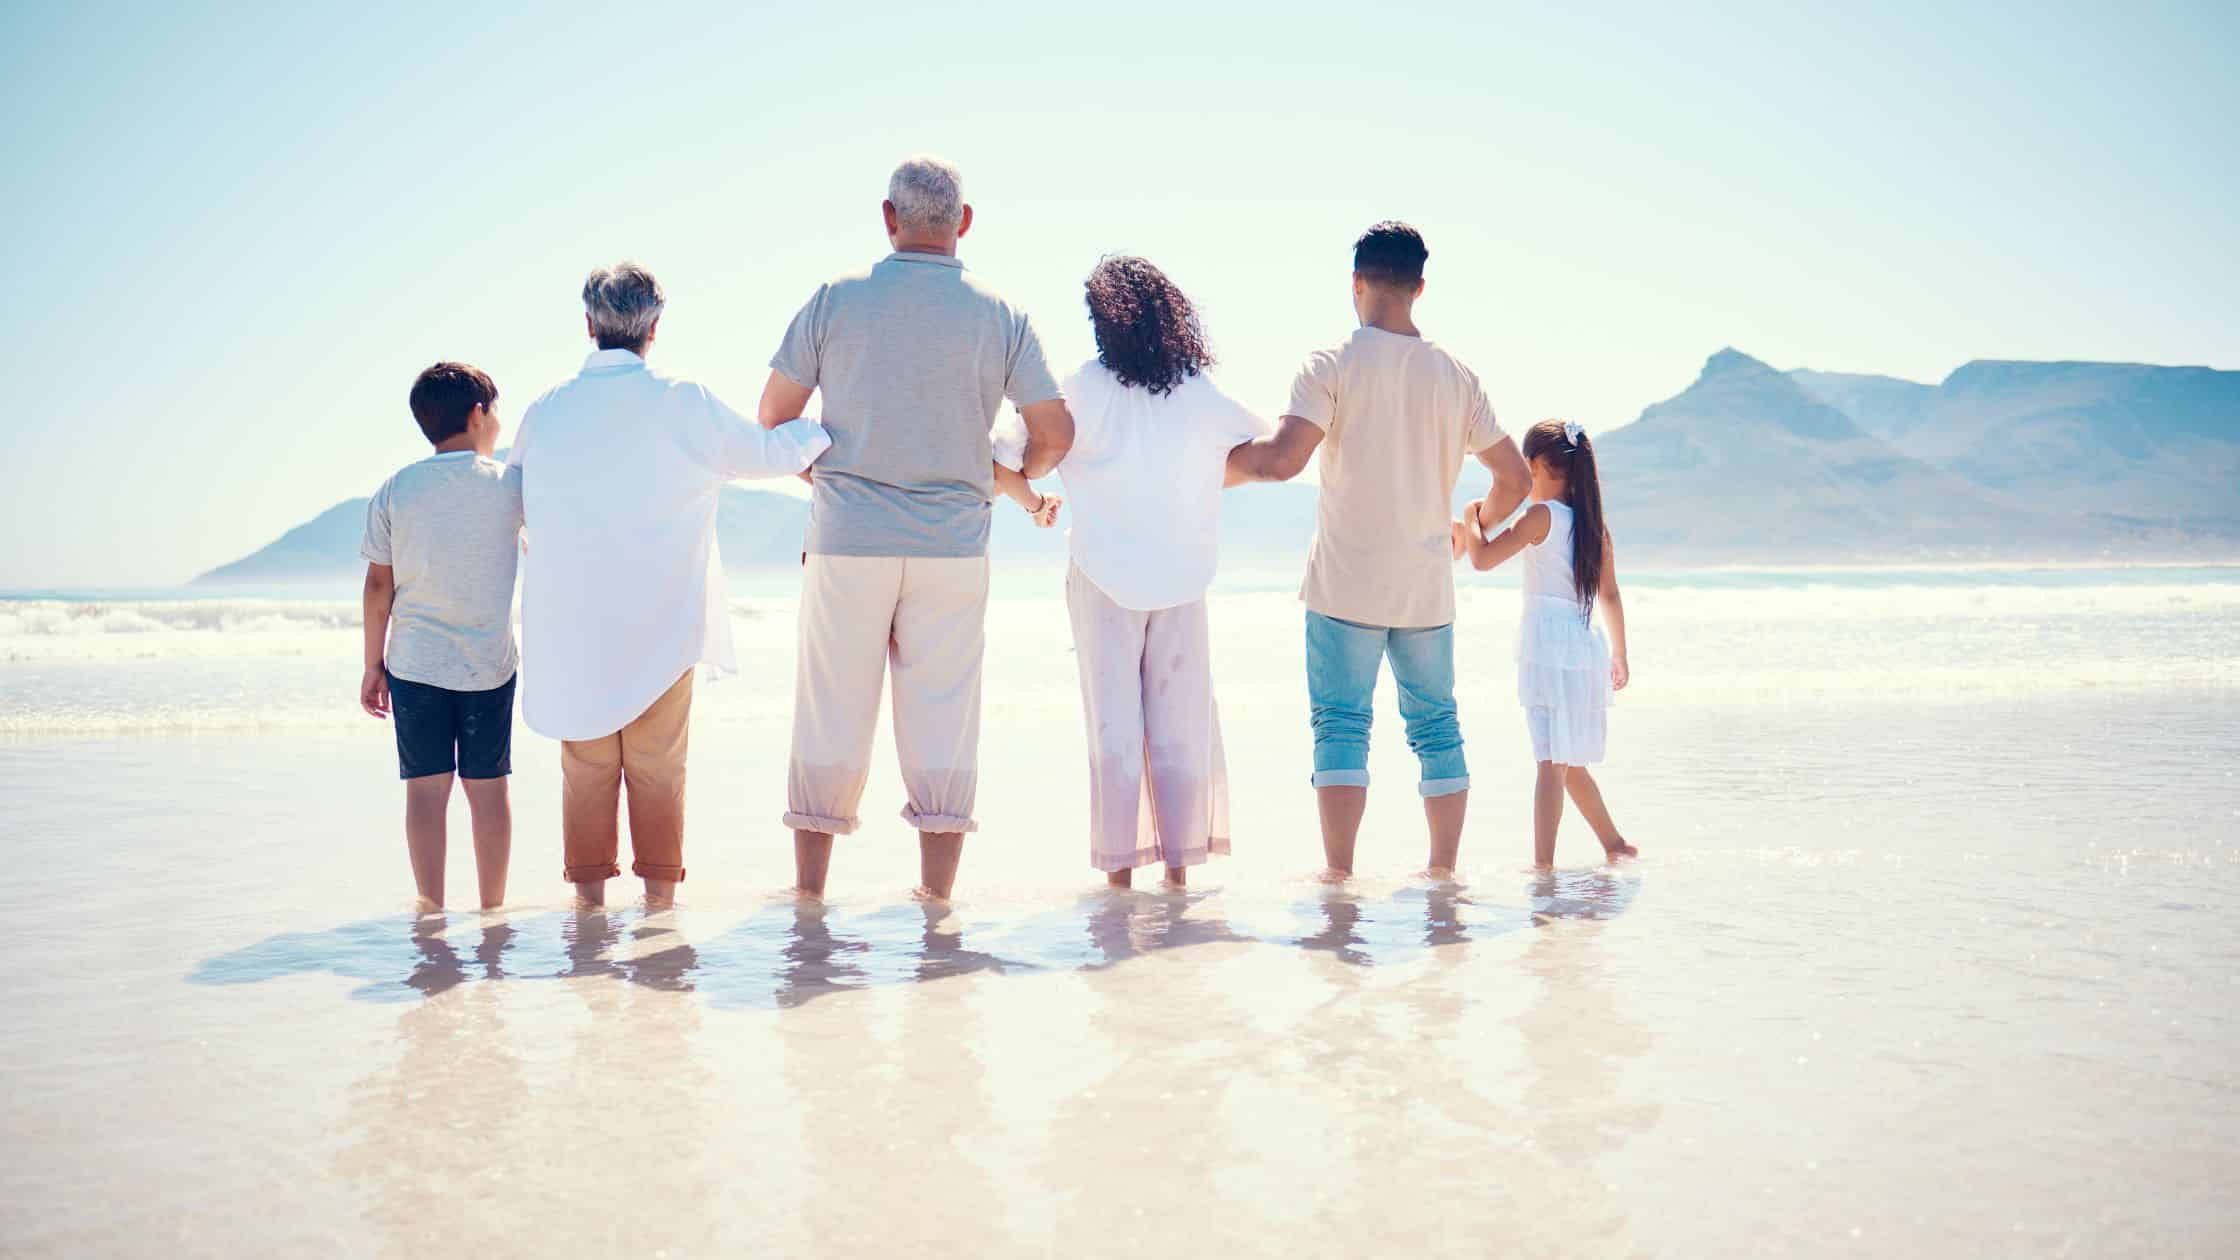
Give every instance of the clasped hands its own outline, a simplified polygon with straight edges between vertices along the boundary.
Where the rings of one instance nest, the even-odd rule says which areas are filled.
[[[1473,499],[1466,505],[1462,518],[1450,522],[1450,546],[1452,558],[1459,561],[1469,555],[1472,543],[1485,540],[1480,513],[1483,503],[1481,499]]]

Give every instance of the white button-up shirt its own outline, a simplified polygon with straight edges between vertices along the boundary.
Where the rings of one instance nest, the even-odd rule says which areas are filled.
[[[599,739],[629,724],[698,662],[733,671],[736,666],[715,532],[719,490],[731,478],[786,476],[805,470],[831,443],[817,422],[797,419],[770,431],[732,410],[702,386],[654,373],[636,353],[612,348],[591,353],[579,375],[538,398],[524,413],[508,460],[521,469],[526,546],[522,567],[522,712],[532,730],[558,740]]]

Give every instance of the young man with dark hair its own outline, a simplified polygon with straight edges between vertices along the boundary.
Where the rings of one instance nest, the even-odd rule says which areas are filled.
[[[1354,253],[1354,272],[1357,278],[1386,289],[1409,289],[1420,293],[1428,251],[1420,233],[1412,226],[1400,221],[1385,221],[1371,226],[1356,242]]]
[[[1450,878],[1457,861],[1469,783],[1454,695],[1451,499],[1464,454],[1474,454],[1495,474],[1482,519],[1503,520],[1523,499],[1530,477],[1515,444],[1501,429],[1475,375],[1449,352],[1424,338],[1412,318],[1428,254],[1420,232],[1406,223],[1386,220],[1371,227],[1355,241],[1352,298],[1359,326],[1344,342],[1309,356],[1296,377],[1289,406],[1276,434],[1237,447],[1230,456],[1230,481],[1288,481],[1320,450],[1318,525],[1303,589],[1316,789],[1329,877],[1349,877],[1366,800],[1368,743],[1375,683],[1386,658],[1392,662],[1409,743],[1421,763],[1420,790],[1430,834],[1429,873]]]
[[[444,901],[447,807],[454,776],[460,781],[472,815],[480,900],[485,909],[502,904],[510,850],[510,807],[507,790],[517,653],[511,621],[522,512],[521,479],[493,458],[499,425],[493,409],[498,391],[488,375],[465,364],[443,362],[422,371],[409,393],[409,410],[435,453],[388,478],[370,502],[362,552],[368,563],[364,589],[364,666],[359,701],[370,716],[392,718],[406,794],[406,843],[422,910],[440,909]]]

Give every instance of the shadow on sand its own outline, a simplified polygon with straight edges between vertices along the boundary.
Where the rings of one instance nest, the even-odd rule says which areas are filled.
[[[1431,952],[1563,920],[1608,920],[1626,912],[1642,886],[1638,874],[1596,868],[1533,876],[1522,904],[1479,902],[1463,887],[1431,884],[1372,899],[1335,888],[1231,922],[1222,892],[1094,892],[1066,909],[1014,919],[976,918],[972,909],[911,902],[857,913],[825,904],[775,900],[716,938],[690,942],[676,927],[677,912],[615,910],[374,917],[318,932],[286,933],[199,962],[185,978],[199,985],[246,984],[293,975],[332,974],[363,982],[348,996],[368,1001],[405,1001],[432,996],[469,981],[603,977],[662,991],[697,993],[715,1007],[791,1007],[832,992],[943,979],[967,974],[1104,969],[1156,952],[1226,943],[1288,946],[1361,967],[1401,965]]]

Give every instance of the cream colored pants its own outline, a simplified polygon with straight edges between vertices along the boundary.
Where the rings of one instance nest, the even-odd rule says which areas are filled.
[[[800,612],[796,703],[785,825],[796,830],[841,834],[854,833],[868,774],[882,685],[891,671],[894,733],[907,802],[901,815],[916,831],[973,832],[988,584],[987,559],[872,557],[809,554],[805,560]]]
[[[1203,863],[1211,853],[1229,853],[1227,788],[1224,757],[1212,684],[1208,614],[1203,600],[1146,613],[1118,606],[1077,569],[1070,570],[1066,591],[1081,679],[1089,746],[1091,866],[1106,872],[1153,864],[1179,868]]]

